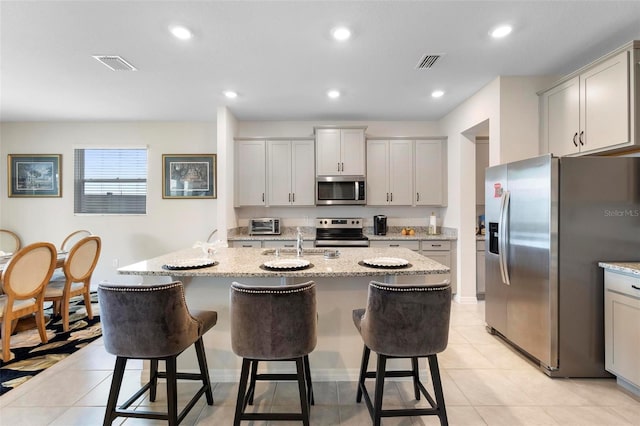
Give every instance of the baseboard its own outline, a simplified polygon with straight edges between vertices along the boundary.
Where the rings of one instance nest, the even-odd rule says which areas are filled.
[[[461,304],[476,304],[479,302],[478,301],[477,297],[473,296],[469,297],[463,297],[456,294],[454,298],[454,302]]]

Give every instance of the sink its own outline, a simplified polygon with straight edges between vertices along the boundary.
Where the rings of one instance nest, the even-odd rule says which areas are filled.
[[[330,255],[334,255],[339,252],[335,249],[319,248],[306,248],[302,251],[304,255],[325,255],[325,253],[329,253]],[[298,253],[295,248],[271,248],[267,249],[263,249],[262,254],[265,255],[274,255],[277,250],[279,254],[287,255],[292,254],[294,255]]]

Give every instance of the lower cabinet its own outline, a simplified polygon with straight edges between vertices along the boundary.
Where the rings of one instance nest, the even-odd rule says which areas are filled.
[[[296,248],[296,240],[266,240],[262,243],[264,248]],[[314,248],[314,240],[303,240],[303,248]]]
[[[476,275],[477,297],[484,300],[486,286],[485,283],[485,241],[476,241]]]
[[[229,241],[229,246],[233,248],[258,248],[262,247],[262,242],[259,240],[236,240],[232,241]]]
[[[618,382],[636,393],[640,393],[640,336],[640,278],[620,273],[605,270],[605,305],[604,309],[605,321],[605,369],[618,377]],[[633,386],[625,386],[624,382]]]
[[[451,283],[453,293],[455,293],[456,285],[456,275],[452,260],[453,258],[451,250],[451,241],[431,240],[423,240],[421,243],[421,254],[432,259],[437,262],[449,267],[452,273],[447,274],[435,274],[426,276],[428,283],[438,283],[445,279],[449,279]]]

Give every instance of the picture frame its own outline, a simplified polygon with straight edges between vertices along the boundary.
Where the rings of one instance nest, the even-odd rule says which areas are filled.
[[[166,199],[174,199],[217,198],[217,178],[216,174],[217,164],[216,154],[163,154],[163,180],[162,197]]]
[[[61,161],[62,155],[58,154],[8,154],[8,197],[62,197],[61,185],[62,175],[61,170]]]

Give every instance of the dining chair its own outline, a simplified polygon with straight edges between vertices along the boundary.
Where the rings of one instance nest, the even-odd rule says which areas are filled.
[[[69,252],[70,248],[83,238],[92,235],[90,231],[82,229],[73,232],[66,236],[60,245],[59,250],[63,252]]]
[[[29,245],[17,251],[8,262],[2,273],[1,282],[4,293],[0,297],[0,319],[2,323],[2,361],[7,362],[11,359],[10,344],[10,338],[18,319],[24,316],[35,313],[36,322],[42,343],[46,343],[48,339],[46,334],[44,316],[44,287],[48,283],[56,264],[57,258],[57,251],[53,244],[45,242],[37,242]]]
[[[67,235],[62,242],[58,249],[60,253],[68,253],[71,247],[84,237],[92,235],[90,231],[82,229],[73,232]],[[50,281],[61,281],[65,279],[64,272],[59,268],[55,270],[53,275]]]
[[[6,254],[13,253],[17,252],[21,247],[21,241],[18,235],[10,230],[4,229],[0,229],[0,250]]]
[[[93,316],[91,305],[90,288],[92,274],[97,264],[101,250],[101,240],[99,236],[92,235],[83,238],[72,246],[64,262],[63,268],[64,276],[62,279],[50,281],[45,289],[44,296],[44,300],[54,302],[54,314],[62,314],[63,324],[63,330],[68,332],[69,326],[69,302],[72,296],[83,295],[88,318],[92,320]]]

